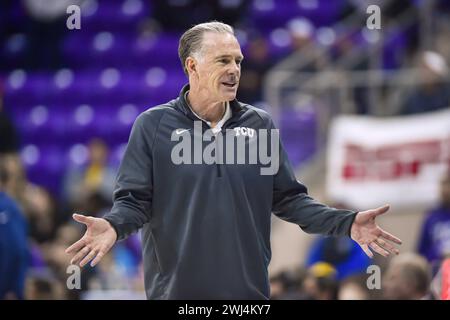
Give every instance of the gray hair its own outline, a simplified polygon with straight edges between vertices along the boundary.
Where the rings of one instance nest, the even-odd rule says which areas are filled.
[[[201,51],[201,47],[204,33],[209,32],[224,33],[228,33],[234,36],[234,32],[233,28],[229,25],[221,22],[215,21],[198,24],[192,27],[185,32],[181,37],[179,43],[178,52],[181,63],[184,71],[187,76],[188,74],[187,70],[185,66],[186,59],[190,56],[196,55]]]

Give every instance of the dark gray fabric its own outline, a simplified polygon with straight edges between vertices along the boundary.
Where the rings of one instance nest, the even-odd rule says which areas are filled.
[[[196,118],[187,106],[182,93],[189,89],[186,85],[178,98],[166,104],[147,110],[138,117],[133,127],[125,154],[118,173],[113,208],[105,217],[117,231],[119,240],[142,228],[142,235],[146,292],[148,299],[269,299],[268,267],[271,256],[270,240],[271,212],[284,220],[297,224],[306,232],[340,236],[348,234],[356,212],[334,209],[317,202],[307,195],[307,188],[297,181],[282,145],[279,171],[274,175],[260,175],[260,164],[205,164],[175,165],[171,160],[171,149],[177,142],[171,140],[171,132],[177,129],[189,129],[192,134]],[[230,104],[233,111],[232,118],[225,123],[223,130],[239,127],[262,129],[274,128],[272,121],[266,112],[234,100]],[[203,130],[208,129],[207,123],[203,123]]]

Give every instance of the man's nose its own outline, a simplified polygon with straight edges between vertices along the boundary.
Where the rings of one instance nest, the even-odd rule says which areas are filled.
[[[230,70],[229,68],[229,73],[235,75],[235,76],[239,76],[240,72],[240,65],[235,62],[234,61],[231,65]]]

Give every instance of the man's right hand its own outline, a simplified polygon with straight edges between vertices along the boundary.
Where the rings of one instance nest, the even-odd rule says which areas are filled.
[[[98,218],[76,214],[74,214],[73,219],[78,222],[86,225],[87,229],[83,237],[64,251],[69,254],[75,254],[71,260],[71,264],[78,264],[82,267],[92,260],[91,266],[95,266],[110,249],[116,243],[117,235],[114,229],[108,221],[102,218]]]

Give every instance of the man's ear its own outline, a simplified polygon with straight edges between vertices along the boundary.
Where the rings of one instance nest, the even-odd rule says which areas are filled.
[[[194,58],[190,57],[188,57],[185,62],[185,65],[187,72],[188,70],[188,74],[195,73],[196,73],[196,62]]]

